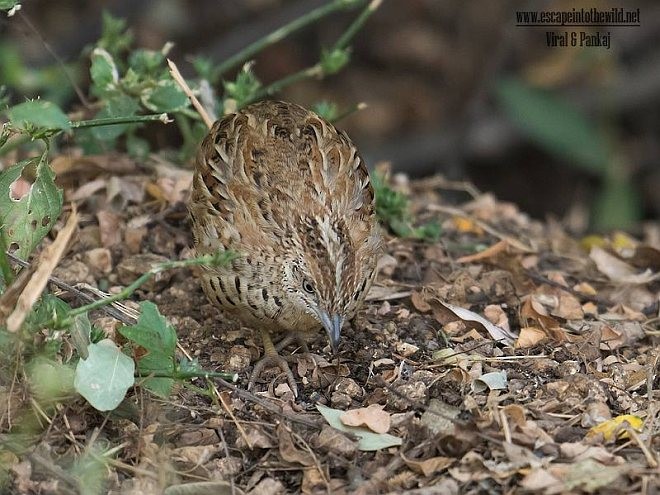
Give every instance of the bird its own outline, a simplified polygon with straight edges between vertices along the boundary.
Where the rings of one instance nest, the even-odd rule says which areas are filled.
[[[194,251],[199,255],[230,251],[237,255],[226,266],[203,266],[200,275],[202,288],[209,301],[261,335],[264,353],[253,369],[248,385],[251,390],[264,368],[277,366],[283,371],[295,397],[299,391],[286,359],[279,354],[272,337],[281,336],[284,344],[297,340],[303,343],[325,332],[332,349],[336,353],[344,323],[350,320],[362,304],[376,274],[377,261],[383,244],[375,209],[374,192],[367,167],[347,134],[317,114],[293,103],[266,100],[252,104],[215,122],[202,142],[195,159],[191,194],[188,206],[192,227]]]

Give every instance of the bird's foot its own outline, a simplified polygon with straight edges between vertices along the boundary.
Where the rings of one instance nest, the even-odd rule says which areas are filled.
[[[298,397],[298,388],[293,375],[286,358],[283,357],[278,354],[268,354],[256,363],[248,381],[248,390],[251,390],[265,368],[277,366],[285,374],[288,384],[296,398]]]
[[[275,348],[277,352],[280,352],[288,346],[294,343],[298,345],[303,352],[303,353],[308,354],[310,353],[309,348],[307,344],[307,340],[302,333],[291,333],[282,339],[276,344]]]

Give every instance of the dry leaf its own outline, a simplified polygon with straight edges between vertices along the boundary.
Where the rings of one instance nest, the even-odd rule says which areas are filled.
[[[384,406],[377,404],[373,404],[365,408],[354,409],[347,411],[340,416],[341,422],[347,426],[365,426],[376,433],[385,433],[390,430],[391,421],[390,414],[384,411]]]
[[[547,334],[542,330],[538,328],[534,327],[524,327],[520,329],[520,334],[514,345],[515,349],[516,348],[524,349],[533,347],[537,345],[547,339]]]
[[[441,457],[443,456],[434,457],[424,460],[417,460],[409,459],[402,455],[401,456],[408,467],[415,472],[427,477],[445,469],[452,465],[457,460],[450,457]]]
[[[497,305],[489,305],[484,308],[484,314],[487,319],[492,323],[503,329],[508,332],[510,332],[510,326],[507,314],[504,311],[501,306]]]
[[[639,417],[632,415],[622,415],[611,419],[604,421],[597,425],[592,427],[586,434],[586,438],[589,439],[600,436],[602,436],[607,443],[616,439],[629,438],[629,434],[624,427],[625,424],[637,431],[641,431],[643,426],[644,421]]]
[[[454,227],[458,232],[463,233],[472,233],[478,235],[483,235],[484,231],[474,220],[467,217],[459,216],[454,216],[451,220]]]
[[[497,243],[478,253],[471,255],[461,257],[456,260],[459,263],[470,263],[478,261],[482,261],[493,257],[503,252],[508,248],[509,244],[506,240],[502,240]]]
[[[640,273],[633,267],[624,261],[602,249],[598,247],[593,247],[590,252],[590,257],[596,264],[599,271],[604,274],[614,282],[632,284],[646,284],[658,279],[660,275],[659,273],[654,273],[649,269],[645,270],[644,272]]]
[[[517,336],[507,329],[505,329],[495,325],[481,316],[469,310],[440,301],[438,302],[453,313],[462,320],[467,321],[476,322],[482,325],[493,339],[499,342],[503,342],[509,344],[513,343]]]
[[[424,291],[413,291],[411,294],[411,301],[413,305],[419,312],[424,313],[429,311],[433,308],[429,303],[425,294]]]
[[[284,425],[280,423],[277,428],[277,434],[279,442],[279,452],[283,459],[288,462],[299,464],[303,466],[310,466],[314,464],[314,460],[308,451],[299,449],[295,444],[292,433]]]

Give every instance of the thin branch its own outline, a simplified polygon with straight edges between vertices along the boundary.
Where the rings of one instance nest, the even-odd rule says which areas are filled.
[[[249,60],[256,54],[265,48],[280,41],[290,35],[328,15],[337,11],[354,8],[364,3],[363,0],[335,0],[327,4],[317,8],[281,27],[269,34],[249,45],[232,56],[219,65],[214,72],[212,80],[216,81],[225,73]]]
[[[48,53],[52,56],[71,85],[81,102],[86,108],[90,108],[91,106],[84,93],[71,74],[66,65],[59,55],[54,50],[48,42],[47,42],[25,14],[21,11],[18,11],[19,16],[27,26],[39,39]]]
[[[128,124],[148,122],[156,121],[160,121],[163,123],[169,123],[171,121],[166,113],[162,113],[158,114],[154,114],[119,117],[112,117],[70,122],[71,128],[77,129],[109,125]]]
[[[170,69],[170,73],[172,77],[186,95],[187,95],[193,106],[197,111],[209,129],[213,126],[213,120],[192,91],[182,76],[175,63],[171,60],[167,58],[167,62]]]
[[[107,298],[71,310],[63,321],[59,322],[54,321],[51,323],[58,323],[63,326],[70,324],[75,316],[103,307],[120,300],[126,299],[136,290],[154,276],[162,271],[196,265],[221,265],[228,262],[236,257],[234,253],[227,251],[212,255],[207,255],[185,260],[174,261],[170,261],[159,264],[139,277],[129,285],[120,291]]]
[[[70,285],[57,277],[49,276],[48,281],[59,288],[72,294],[84,302],[88,303],[92,303],[98,300]],[[128,325],[136,324],[136,320],[127,316],[112,306],[99,308],[99,309],[114,318]],[[6,253],[7,257],[13,262],[25,268],[29,268],[31,264],[21,259],[10,253]]]
[[[289,420],[293,422],[299,423],[313,428],[320,429],[319,423],[311,420],[309,420],[300,415],[295,415],[284,411],[269,401],[261,398],[248,391],[235,386],[220,378],[217,378],[216,381],[225,388],[233,392],[241,398],[259,405],[265,409]]]
[[[369,17],[380,7],[382,0],[372,0],[370,4],[365,8],[338,40],[332,49],[339,50],[346,48],[352,39],[363,26]]]
[[[327,75],[322,63],[320,61],[309,67],[274,82],[267,86],[262,88],[245,103],[246,104],[259,100],[267,96],[271,96],[277,93],[283,89],[297,82],[315,77],[320,79]],[[355,19],[328,52],[345,50],[349,42],[364,24],[366,21],[381,4],[383,0],[373,0]]]

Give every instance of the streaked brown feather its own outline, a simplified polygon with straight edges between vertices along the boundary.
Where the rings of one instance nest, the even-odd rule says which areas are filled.
[[[233,250],[241,255],[230,267],[205,269],[202,279],[209,300],[234,314],[248,326],[265,327],[270,331],[312,332],[322,328],[318,318],[301,303],[295,284],[309,277],[318,293],[319,304],[348,318],[352,317],[364,298],[374,276],[380,241],[374,209],[374,195],[367,169],[350,138],[315,114],[297,105],[283,102],[259,102],[216,122],[202,144],[196,158],[190,209],[196,248],[199,253],[210,253],[218,249]]]

